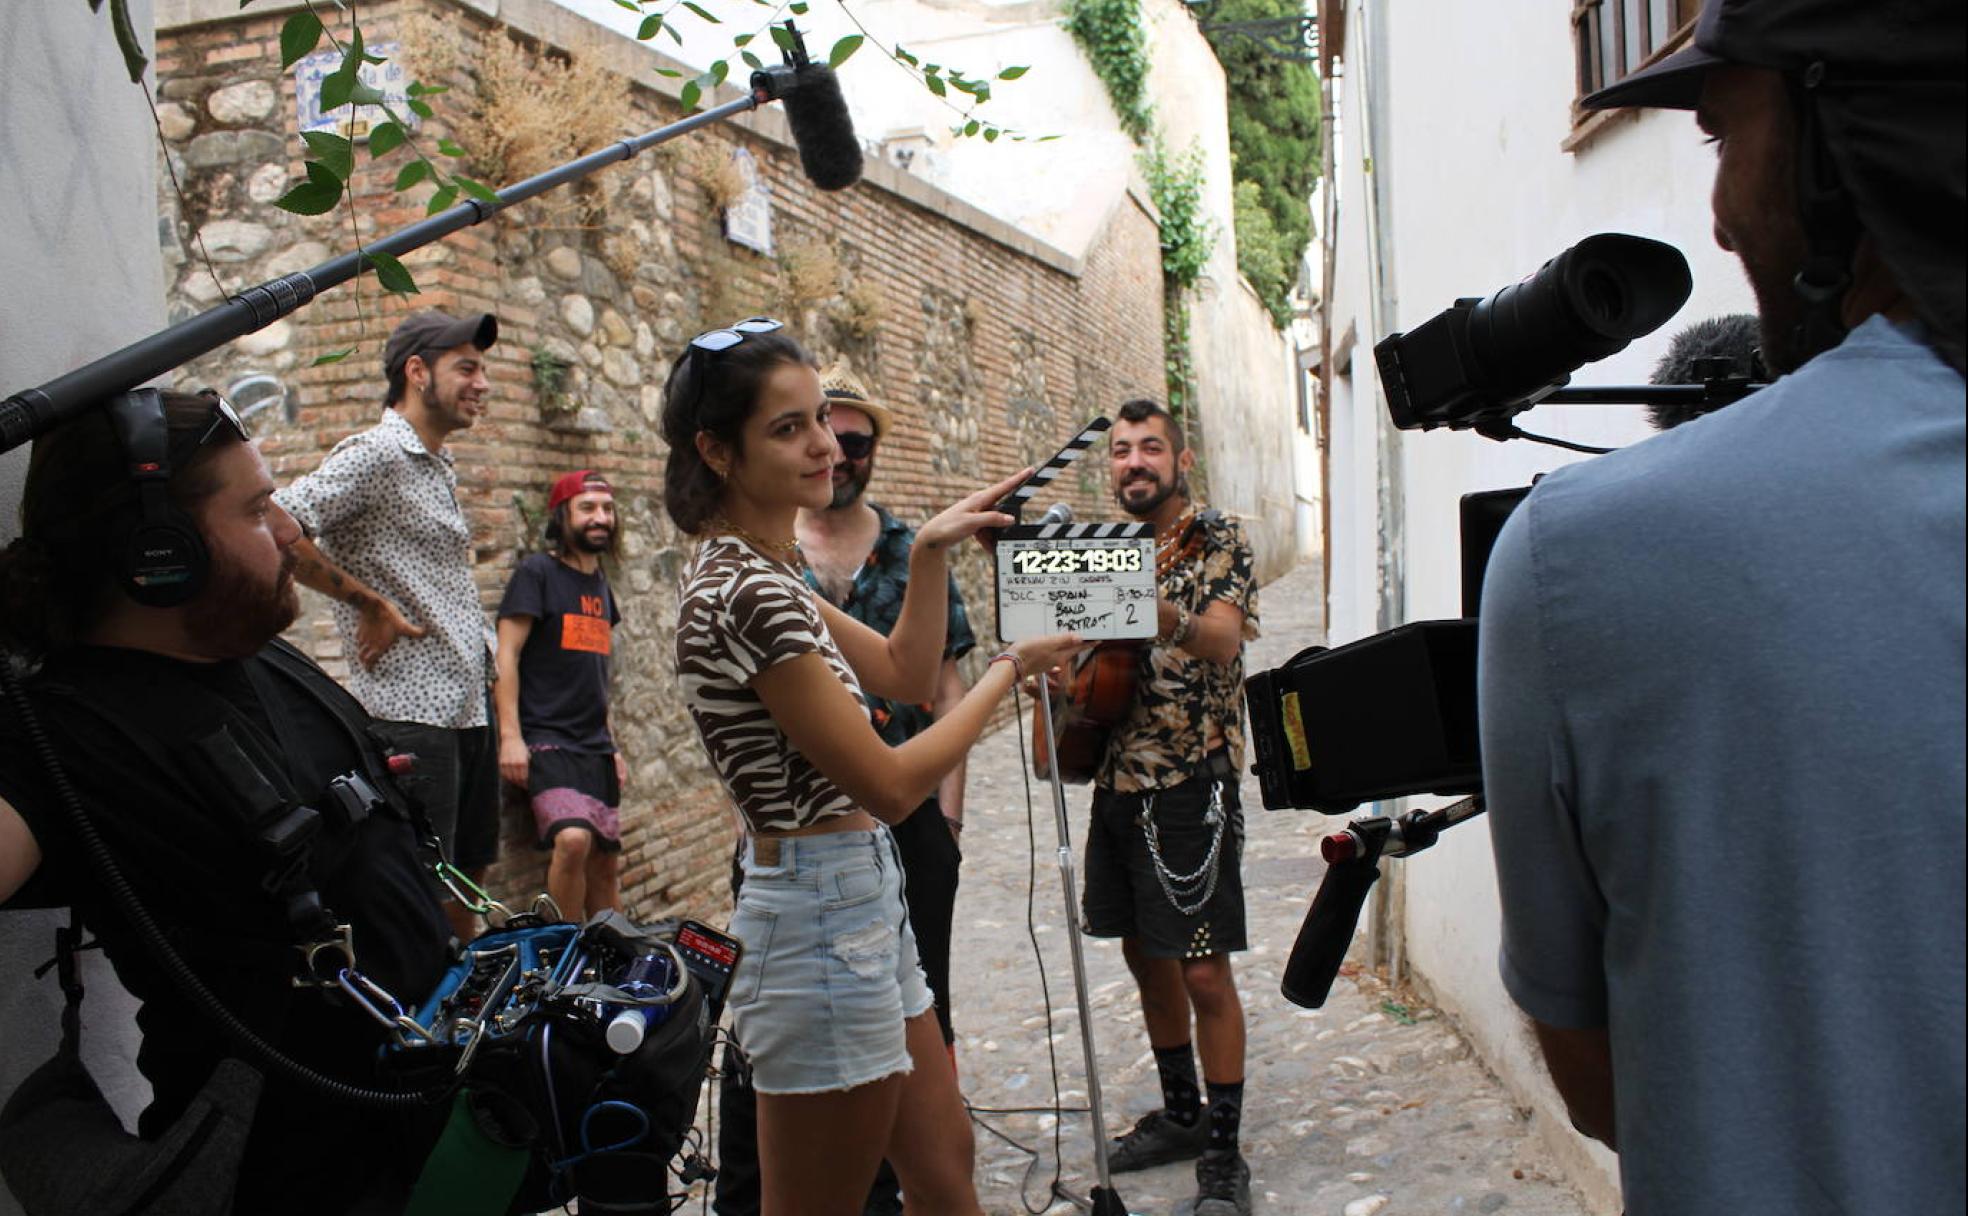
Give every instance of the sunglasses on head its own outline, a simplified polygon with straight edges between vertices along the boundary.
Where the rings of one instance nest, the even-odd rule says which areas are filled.
[[[859,432],[836,433],[836,439],[844,458],[853,461],[865,460],[873,452],[877,441],[875,435]]]
[[[692,338],[689,345],[693,350],[711,354],[720,353],[742,343],[748,336],[774,332],[783,328],[782,323],[772,318],[756,316],[738,322],[729,327],[706,331]]]
[[[197,450],[211,443],[216,438],[228,431],[243,442],[250,441],[250,437],[235,407],[221,394],[209,390],[199,395],[211,401],[211,416],[208,424],[194,441],[181,441],[173,445],[173,466],[181,465]]]
[[[701,418],[705,382],[707,375],[704,364],[709,358],[742,344],[748,336],[772,333],[784,328],[782,323],[772,318],[756,316],[738,322],[728,327],[706,331],[691,339],[686,354],[697,365],[694,369],[696,381],[692,410],[693,414]]]

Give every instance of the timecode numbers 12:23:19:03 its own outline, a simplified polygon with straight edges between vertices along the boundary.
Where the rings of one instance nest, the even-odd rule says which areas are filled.
[[[1011,554],[1012,571],[1021,574],[1071,574],[1130,573],[1144,569],[1142,551],[1137,545],[1106,547],[1026,549]]]

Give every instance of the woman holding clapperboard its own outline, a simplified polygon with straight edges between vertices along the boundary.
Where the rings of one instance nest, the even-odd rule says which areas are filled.
[[[1050,669],[1081,646],[1073,634],[1021,641],[995,657],[969,694],[930,728],[899,748],[885,745],[868,720],[860,689],[911,702],[930,699],[943,643],[949,551],[967,537],[1014,521],[991,508],[1032,470],[970,495],[924,524],[917,535],[902,616],[886,638],[846,616],[806,587],[793,537],[797,510],[828,505],[838,451],[813,358],[773,320],[755,318],[696,336],[674,366],[665,392],[666,508],[678,527],[700,539],[680,595],[674,654],[686,701],[711,761],[745,821],[744,882],[730,929],[746,946],[730,995],[739,1041],[751,1056],[758,1102],[764,1216],[793,1211],[858,1213],[882,1157],[894,1164],[912,1211],[979,1213],[972,1177],[973,1139],[904,914],[900,864],[886,824],[910,813],[974,744],[998,701],[1022,675]]]

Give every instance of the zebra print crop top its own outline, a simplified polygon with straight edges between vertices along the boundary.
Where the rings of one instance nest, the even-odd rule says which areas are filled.
[[[703,539],[683,576],[674,644],[676,667],[687,707],[712,764],[750,829],[785,831],[857,810],[856,805],[789,743],[749,684],[766,668],[807,653],[818,653],[858,700],[865,700],[858,681],[834,642],[803,579],[733,537],[714,535]]]

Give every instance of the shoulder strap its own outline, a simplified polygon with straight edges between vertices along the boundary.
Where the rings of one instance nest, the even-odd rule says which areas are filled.
[[[263,679],[256,666],[260,660],[294,687],[307,695],[337,723],[358,755],[364,775],[390,808],[410,822],[420,841],[434,838],[434,832],[420,802],[403,792],[390,770],[383,741],[373,730],[371,717],[352,696],[308,657],[283,639],[275,638],[248,665],[249,674]],[[277,697],[264,697],[277,730],[281,729],[279,717],[275,717]]]

